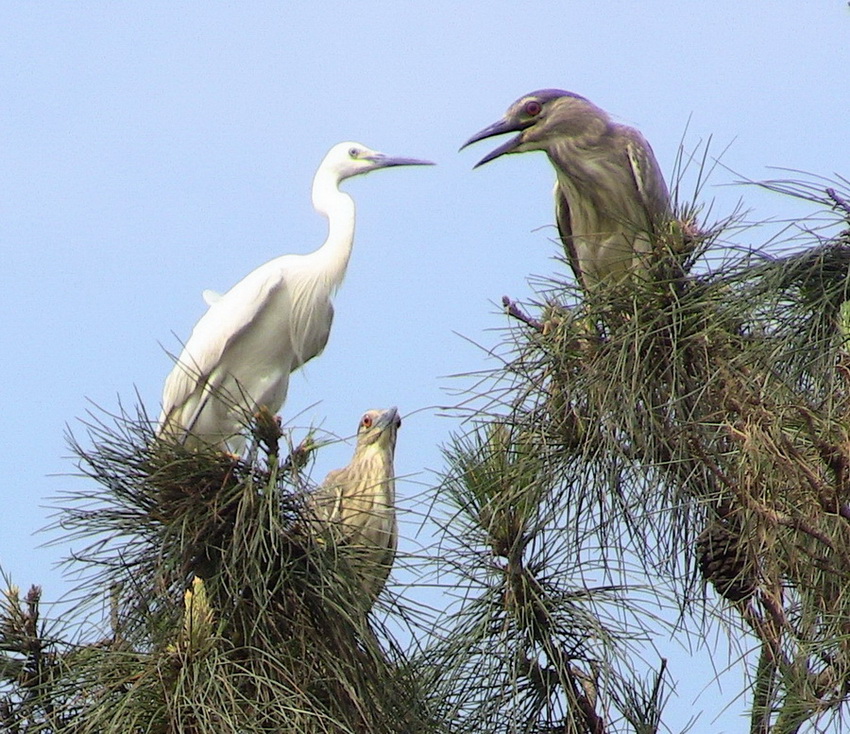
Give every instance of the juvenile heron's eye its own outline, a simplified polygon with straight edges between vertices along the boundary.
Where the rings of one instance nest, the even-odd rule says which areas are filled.
[[[369,415],[365,415],[362,420],[361,423],[362,426],[367,429],[371,427],[373,423],[373,418]]]
[[[360,152],[358,148],[354,147],[353,147],[349,149],[349,154],[351,158],[358,158]]]
[[[526,114],[532,117],[539,115],[542,110],[542,107],[540,103],[534,100],[530,100],[532,101],[527,102],[524,109],[525,109]]]

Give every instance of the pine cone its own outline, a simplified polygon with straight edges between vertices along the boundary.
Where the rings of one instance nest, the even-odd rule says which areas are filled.
[[[757,590],[753,564],[749,556],[747,540],[743,538],[738,524],[728,519],[714,518],[697,538],[696,545],[698,564],[704,578],[711,582],[717,592],[728,601],[737,602],[745,600]]]

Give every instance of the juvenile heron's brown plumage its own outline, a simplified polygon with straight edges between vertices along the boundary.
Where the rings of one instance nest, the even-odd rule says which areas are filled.
[[[316,519],[322,525],[318,530],[330,532],[336,543],[356,549],[357,553],[352,555],[352,568],[358,575],[362,586],[372,601],[378,596],[385,583],[394,559],[397,542],[397,524],[395,512],[394,455],[397,432],[401,422],[397,409],[393,407],[387,410],[369,410],[362,416],[359,426],[354,456],[348,466],[329,472],[320,488],[310,496],[310,504]]]
[[[484,157],[477,165],[481,165],[502,155],[538,150],[545,151],[557,174],[554,194],[557,225],[571,268],[586,291],[599,282],[617,282],[638,269],[652,248],[652,237],[658,226],[670,216],[669,192],[649,143],[637,129],[613,122],[606,112],[583,97],[563,90],[547,89],[525,95],[511,105],[503,118],[472,136],[464,145],[508,132],[520,133]]]

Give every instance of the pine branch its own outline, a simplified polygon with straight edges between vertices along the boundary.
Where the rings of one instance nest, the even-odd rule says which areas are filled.
[[[850,202],[846,199],[838,194],[833,187],[826,188],[826,192],[829,197],[835,204],[835,206],[843,210],[849,221],[850,219]]]
[[[193,450],[152,436],[150,422],[124,414],[90,423],[88,445],[72,442],[89,481],[84,490],[62,495],[57,526],[65,534],[56,542],[78,546],[69,562],[82,574],[77,596],[92,604],[110,598],[109,633],[103,644],[84,645],[64,660],[63,681],[86,692],[75,713],[75,726],[91,731],[133,731],[142,720],[148,731],[238,731],[325,732],[336,727],[351,732],[434,732],[427,698],[405,656],[386,630],[364,615],[350,549],[315,539],[303,510],[303,487],[310,484],[300,473],[307,457],[291,455],[284,472],[278,466],[279,425],[273,417],[258,414],[256,431],[243,459],[213,451]]]
[[[508,296],[502,296],[502,303],[508,315],[522,322],[536,331],[542,332],[544,328],[541,322],[525,314],[515,301],[511,300]]]
[[[467,569],[473,568],[474,547],[503,559],[485,572],[501,578],[516,633],[546,646],[557,626],[549,603],[541,565],[532,564],[536,537],[517,510],[517,498],[526,498],[542,517],[560,517],[569,538],[547,554],[546,564],[563,551],[583,559],[600,555],[609,573],[623,557],[638,557],[646,575],[672,589],[683,620],[701,625],[730,609],[762,643],[763,666],[773,666],[758,693],[751,726],[769,731],[777,701],[810,701],[812,691],[825,691],[809,718],[845,704],[845,692],[829,689],[829,682],[840,678],[850,645],[845,639],[850,600],[845,592],[850,564],[850,384],[847,379],[850,285],[850,244],[845,233],[822,235],[836,218],[815,214],[801,222],[792,253],[778,256],[767,247],[730,249],[725,241],[734,223],[700,224],[681,258],[682,227],[658,235],[651,250],[659,259],[644,278],[581,295],[564,275],[543,282],[536,299],[558,318],[538,322],[507,297],[501,302],[509,316],[531,328],[510,330],[502,351],[512,356],[490,376],[499,396],[479,418],[493,433],[479,436],[478,447],[448,456],[456,471],[448,485],[466,528]],[[767,188],[850,214],[850,200],[820,178],[766,182]],[[712,582],[722,602],[694,593],[704,581]],[[582,711],[578,688],[567,680],[575,711]],[[696,208],[683,207],[683,221],[696,221]]]

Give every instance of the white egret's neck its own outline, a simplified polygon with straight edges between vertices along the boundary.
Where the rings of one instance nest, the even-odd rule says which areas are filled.
[[[339,180],[336,174],[329,171],[320,169],[314,179],[312,191],[312,203],[317,212],[328,218],[328,237],[323,246],[314,253],[322,277],[331,290],[338,288],[344,277],[352,250],[355,225],[355,207],[353,199],[347,194],[339,190]]]

